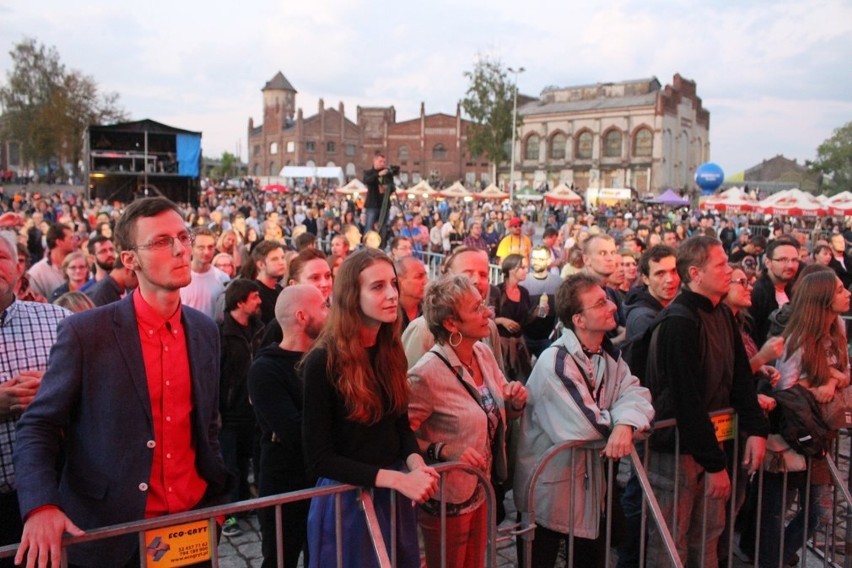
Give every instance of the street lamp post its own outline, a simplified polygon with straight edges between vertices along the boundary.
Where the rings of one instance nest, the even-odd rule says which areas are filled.
[[[515,155],[516,121],[517,111],[518,75],[526,70],[524,67],[520,67],[516,70],[509,66],[508,71],[514,75],[514,88],[513,101],[512,124],[511,149],[510,166],[510,185],[509,189],[510,197],[510,203],[513,203],[514,199],[514,177]]]

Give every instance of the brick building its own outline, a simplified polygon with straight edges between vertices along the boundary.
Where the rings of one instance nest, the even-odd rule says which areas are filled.
[[[581,189],[592,187],[634,188],[641,194],[659,192],[669,187],[680,189],[692,187],[695,169],[710,158],[709,133],[709,113],[696,93],[696,83],[676,74],[671,85],[662,86],[657,78],[560,88],[545,88],[540,98],[522,105],[518,110],[523,120],[515,148],[515,180],[520,185],[540,185],[546,181],[552,187],[562,181]],[[509,168],[506,164],[499,172],[508,177]]]
[[[301,109],[296,110],[296,90],[280,71],[262,89],[264,106],[263,123],[258,125],[250,118],[248,123],[249,173],[254,176],[277,176],[283,166],[337,166],[342,168],[347,177],[357,177],[372,164],[372,156],[376,150],[385,150],[389,163],[400,165],[400,177],[403,183],[414,183],[424,178],[436,182],[453,182],[460,179],[470,183],[488,181],[489,164],[485,159],[474,160],[468,155],[466,132],[470,121],[463,120],[458,105],[454,116],[441,113],[427,115],[423,103],[418,118],[397,122],[395,107],[357,107],[355,123],[346,118],[344,106],[341,102],[336,109],[326,107],[320,98],[316,114],[305,117]]]

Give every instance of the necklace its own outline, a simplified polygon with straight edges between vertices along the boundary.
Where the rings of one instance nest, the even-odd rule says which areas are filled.
[[[469,363],[462,362],[460,358],[459,360],[462,364],[468,371],[471,376],[474,376],[473,368],[472,366],[474,361],[472,357]]]

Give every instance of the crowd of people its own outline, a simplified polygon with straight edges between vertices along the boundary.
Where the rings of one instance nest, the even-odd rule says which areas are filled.
[[[791,448],[777,448],[778,417],[790,388],[824,406],[850,384],[846,331],[838,317],[849,311],[852,236],[841,224],[813,237],[800,226],[777,223],[764,231],[744,218],[639,206],[591,210],[555,206],[397,199],[378,155],[365,203],[334,195],[203,195],[197,208],[148,197],[125,205],[58,194],[44,197],[25,192],[4,197],[0,226],[0,362],[0,544],[22,542],[16,560],[57,560],[62,534],[261,496],[344,483],[370,488],[386,543],[395,537],[398,566],[421,566],[420,533],[426,566],[441,566],[441,499],[447,516],[446,565],[482,567],[488,532],[484,488],[470,472],[450,471],[439,494],[438,462],[462,462],[490,480],[501,503],[510,491],[519,512],[537,510],[534,540],[518,539],[519,557],[532,556],[532,567],[554,566],[562,542],[571,537],[573,554],[589,565],[605,565],[606,461],[627,457],[637,440],[650,435],[649,477],[684,564],[715,566],[727,556],[724,528],[735,522],[740,552],[767,567],[792,562],[803,539],[830,515],[830,477],[817,455],[809,477],[778,458]],[[330,566],[337,562],[336,515],[341,510],[345,566],[378,565],[356,493],[282,506],[284,565]],[[642,493],[634,474],[614,499],[623,527],[618,533],[619,566],[638,566],[642,539],[647,537],[647,565],[669,564],[662,537],[653,525],[642,535]],[[74,546],[67,552],[73,565],[139,565],[135,536]],[[737,412],[743,464],[731,464],[731,443],[717,438],[712,413],[729,408]],[[528,485],[540,456],[565,441],[600,442],[603,449],[562,454],[548,464],[533,492]],[[277,566],[275,513],[260,510],[264,566]],[[781,496],[783,486],[811,496],[809,514],[786,523]],[[240,535],[246,523],[234,516],[221,523],[225,537]],[[751,473],[766,468],[760,511]],[[678,435],[652,428],[655,420],[676,419]],[[743,478],[738,495],[731,495],[731,476]],[[728,500],[735,499],[736,518],[728,518]],[[495,263],[502,277],[490,281]]]

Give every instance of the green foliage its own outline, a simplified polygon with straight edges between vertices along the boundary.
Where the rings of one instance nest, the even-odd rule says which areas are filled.
[[[220,163],[211,170],[210,176],[215,179],[228,179],[239,176],[239,162],[236,156],[230,152],[224,151],[219,161]]]
[[[511,138],[514,85],[509,79],[507,70],[500,61],[483,57],[476,64],[473,70],[464,74],[470,81],[465,97],[462,101],[462,108],[473,124],[469,129],[467,135],[467,143],[469,152],[472,157],[484,156],[495,165],[507,160],[506,144]],[[520,126],[520,117],[517,117],[517,125]]]
[[[822,178],[821,188],[824,193],[831,194],[846,190],[852,190],[852,121],[834,130],[833,135],[822,143],[817,150],[817,159],[809,165],[812,171],[821,174]]]
[[[47,48],[30,37],[16,44],[10,53],[14,66],[7,73],[5,82],[0,88],[0,102],[4,115],[4,135],[20,143],[25,163],[44,164],[54,157],[61,162],[77,163],[82,156],[84,131],[87,125],[127,120],[125,112],[117,106],[119,96],[114,93],[99,93],[97,84],[93,78],[75,70],[67,70],[61,62],[57,50],[53,47]]]

